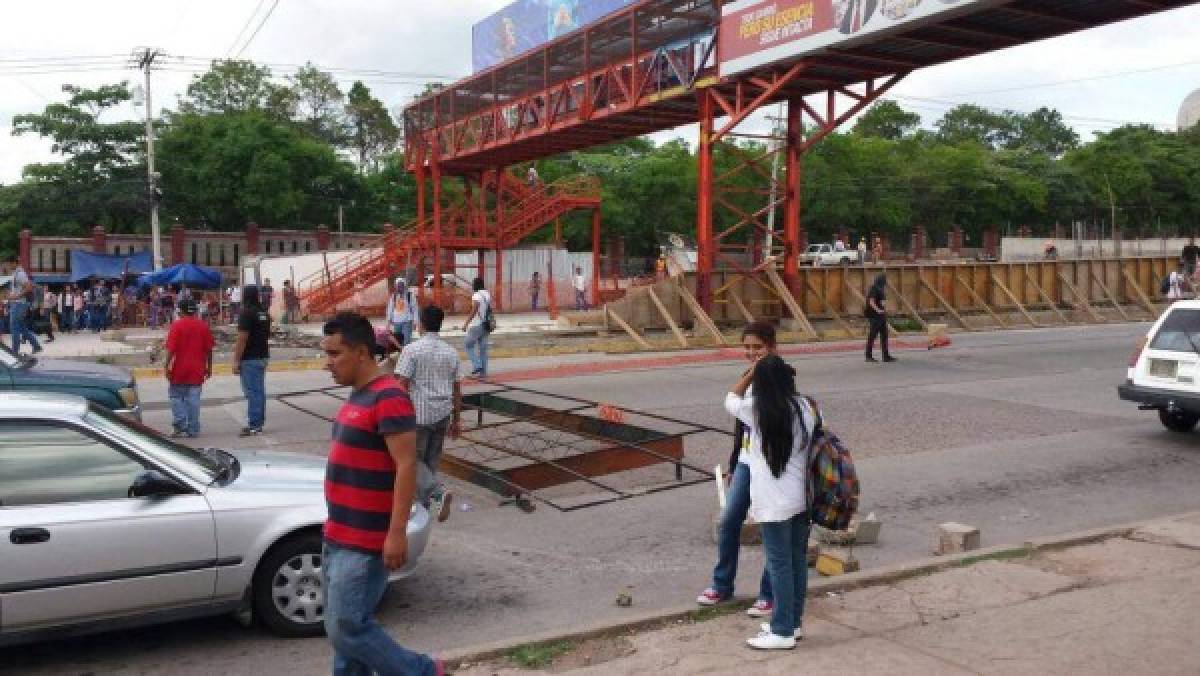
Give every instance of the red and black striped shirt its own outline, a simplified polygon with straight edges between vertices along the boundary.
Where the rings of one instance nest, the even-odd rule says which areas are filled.
[[[381,553],[390,523],[396,467],[386,445],[385,436],[415,430],[415,412],[408,394],[392,376],[384,374],[360,390],[354,391],[339,412],[333,426],[333,441],[327,465],[325,492],[329,515],[324,528],[324,538],[336,545],[374,553]]]

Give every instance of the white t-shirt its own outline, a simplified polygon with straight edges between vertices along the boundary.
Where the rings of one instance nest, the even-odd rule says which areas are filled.
[[[242,288],[239,286],[234,286],[231,291],[230,296],[230,301],[233,303],[242,303]]]
[[[581,274],[574,275],[573,285],[576,291],[583,292],[587,290],[585,277]]]
[[[1176,271],[1170,272],[1169,282],[1168,299],[1175,300],[1182,299],[1183,295],[1184,275]]]
[[[472,297],[472,301],[478,305],[478,309],[468,326],[474,326],[481,325],[487,313],[487,308],[490,307],[492,300],[490,293],[486,290],[475,291]]]
[[[726,411],[741,421],[746,427],[746,432],[749,442],[741,454],[749,468],[751,476],[750,495],[751,501],[750,514],[758,523],[785,521],[807,510],[807,461],[809,448],[804,444],[806,438],[811,439],[811,432],[815,426],[815,417],[806,400],[800,399],[797,403],[802,413],[802,419],[793,415],[793,425],[801,425],[810,432],[806,437],[797,426],[790,459],[779,478],[774,477],[763,452],[762,439],[754,414],[754,400],[752,396],[740,397],[733,393],[728,393],[725,402]]]

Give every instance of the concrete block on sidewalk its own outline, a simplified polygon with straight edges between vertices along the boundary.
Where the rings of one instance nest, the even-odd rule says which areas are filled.
[[[758,523],[748,516],[741,529],[740,543],[743,545],[760,545],[762,542],[761,530]],[[712,517],[712,526],[711,535],[714,543],[718,542],[721,511],[718,509]]]
[[[809,542],[807,549],[807,553],[806,557],[808,566],[814,566],[818,559],[820,552],[820,548],[818,544]]]
[[[841,546],[876,544],[881,530],[881,522],[872,513],[860,521],[857,516],[852,519],[847,530],[843,531],[832,531],[815,524],[812,529],[819,542],[830,545]]]
[[[817,558],[816,565],[817,572],[825,576],[836,576],[860,571],[859,563],[850,550],[832,548],[821,550]]]
[[[981,545],[981,537],[980,530],[976,527],[954,522],[940,524],[937,533],[937,541],[934,552],[938,555],[954,554],[978,549]]]

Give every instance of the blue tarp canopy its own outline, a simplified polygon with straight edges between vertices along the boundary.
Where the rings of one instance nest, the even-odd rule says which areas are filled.
[[[169,285],[184,286],[197,289],[220,289],[222,285],[222,276],[217,270],[192,264],[182,263],[162,270],[156,273],[143,274],[138,281],[139,286],[165,286]]]
[[[35,284],[44,285],[64,285],[72,282],[69,274],[34,274],[31,279]]]
[[[87,279],[102,279],[111,280],[120,279],[127,274],[138,274],[153,271],[152,252],[140,252],[128,255],[113,255],[93,253],[81,250],[70,250],[71,270],[70,282],[74,283]]]

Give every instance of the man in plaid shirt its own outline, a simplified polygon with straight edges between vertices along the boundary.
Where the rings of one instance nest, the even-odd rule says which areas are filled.
[[[439,522],[444,522],[448,517],[453,496],[438,480],[436,475],[446,434],[453,439],[458,437],[460,429],[461,393],[458,377],[459,361],[458,352],[439,336],[445,314],[440,307],[431,305],[421,308],[418,320],[421,337],[403,348],[395,373],[397,379],[408,391],[416,412],[416,444],[417,458],[427,467],[417,473],[417,499],[427,508],[436,515]]]

